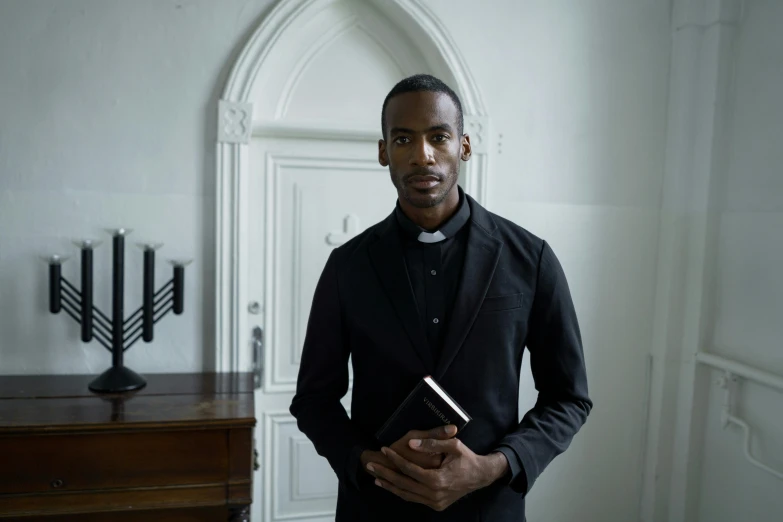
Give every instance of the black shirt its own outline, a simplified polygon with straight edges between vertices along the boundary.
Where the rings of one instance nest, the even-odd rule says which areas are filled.
[[[436,361],[440,353],[458,288],[458,283],[462,270],[467,242],[468,227],[463,226],[470,220],[470,207],[461,188],[458,187],[460,199],[458,209],[454,215],[437,230],[446,238],[432,243],[422,242],[419,238],[422,233],[429,232],[414,223],[403,212],[398,202],[395,212],[401,235],[405,262],[419,317],[427,336],[428,342]]]

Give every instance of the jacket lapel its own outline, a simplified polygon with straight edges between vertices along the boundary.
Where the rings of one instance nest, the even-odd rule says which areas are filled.
[[[435,366],[432,353],[428,345],[424,329],[420,322],[413,293],[406,269],[399,233],[394,225],[394,214],[393,212],[379,229],[379,239],[369,247],[369,251],[372,263],[389,299],[405,330],[410,341],[428,373]]]
[[[503,245],[502,241],[492,236],[491,231],[496,227],[489,214],[471,198],[471,220],[469,224],[468,238],[463,267],[448,329],[434,376],[436,380],[441,379],[459,351],[475,320],[493,277]]]

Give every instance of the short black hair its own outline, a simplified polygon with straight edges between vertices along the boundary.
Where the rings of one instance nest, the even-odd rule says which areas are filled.
[[[464,124],[462,105],[458,96],[451,88],[438,78],[428,74],[417,74],[406,78],[397,83],[387,95],[383,103],[381,118],[383,138],[386,139],[387,127],[385,119],[387,106],[390,99],[403,93],[424,91],[429,92],[443,93],[447,95],[451,98],[457,109],[458,113],[458,131],[461,136],[463,134]]]

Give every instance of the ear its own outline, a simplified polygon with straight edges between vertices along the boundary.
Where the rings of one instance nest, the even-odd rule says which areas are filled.
[[[386,142],[382,139],[378,141],[378,160],[381,166],[385,167],[389,167],[389,164],[386,147]]]
[[[461,141],[461,157],[462,161],[467,161],[470,159],[472,151],[472,147],[471,147],[469,135],[467,133],[463,135]]]

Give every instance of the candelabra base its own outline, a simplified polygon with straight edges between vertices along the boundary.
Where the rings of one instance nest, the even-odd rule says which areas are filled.
[[[95,379],[89,385],[89,389],[94,392],[103,393],[111,393],[132,391],[142,388],[146,385],[146,380],[134,371],[124,366],[112,367],[108,369]]]

